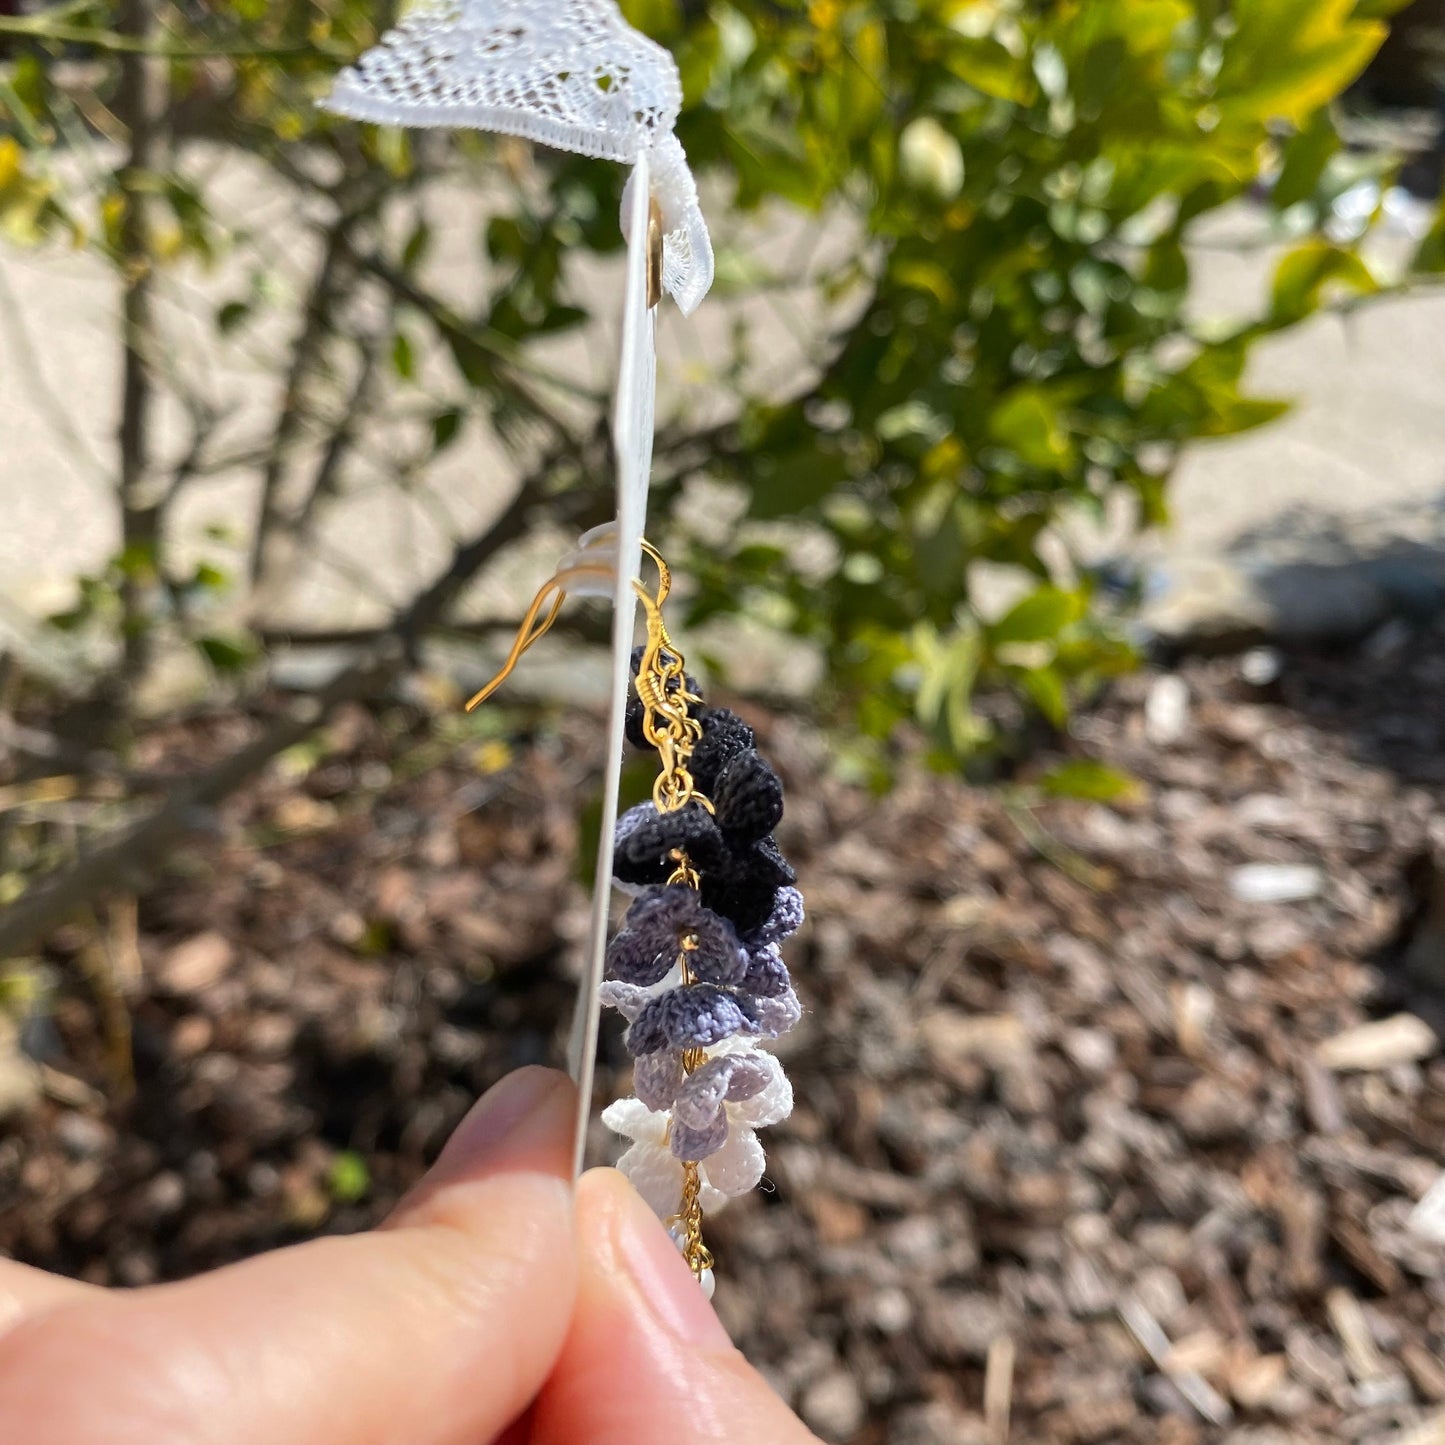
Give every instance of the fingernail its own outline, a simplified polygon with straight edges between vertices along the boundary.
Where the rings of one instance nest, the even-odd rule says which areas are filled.
[[[468,1170],[491,1156],[536,1144],[556,1144],[559,1133],[568,1130],[571,1111],[572,1087],[567,1077],[553,1070],[533,1066],[521,1069],[500,1080],[476,1103],[445,1145],[437,1165]]]
[[[707,1350],[730,1349],[733,1343],[667,1231],[637,1194],[628,1186],[617,1193],[627,1201],[614,1215],[616,1256],[661,1325],[690,1348]]]

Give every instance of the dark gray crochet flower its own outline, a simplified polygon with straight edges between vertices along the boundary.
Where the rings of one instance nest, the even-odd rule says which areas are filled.
[[[747,965],[736,985],[740,991],[759,999],[770,999],[780,997],[791,988],[790,975],[777,944],[772,944],[755,950],[748,955]]]
[[[660,813],[649,802],[629,810],[619,819],[614,835],[615,846],[613,872],[616,881],[624,885],[655,885],[664,883],[676,866],[676,853],[685,853],[691,864],[705,876],[723,864],[729,850],[711,814],[696,800],[676,810]]]
[[[608,948],[608,975],[625,982],[643,986],[659,983],[670,971],[687,945],[689,965],[694,976],[705,981],[728,984],[741,980],[748,966],[748,958],[741,947],[732,924],[702,906],[697,891],[683,884],[649,888],[638,897],[627,913],[623,929]]]
[[[804,919],[804,902],[800,890],[792,886],[784,886],[777,890],[770,916],[760,927],[746,935],[743,940],[748,949],[755,949],[780,942],[797,931]]]
[[[629,1052],[636,1058],[670,1048],[706,1047],[738,1034],[754,1035],[760,1032],[756,1007],[750,999],[711,984],[698,983],[668,990],[652,999],[644,1006],[628,1030],[625,1042]]]

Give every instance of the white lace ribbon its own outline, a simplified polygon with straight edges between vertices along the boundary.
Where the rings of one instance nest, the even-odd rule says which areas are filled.
[[[661,208],[664,233],[663,287],[688,315],[711,287],[714,267],[712,248],[683,149],[672,132],[681,104],[680,78],[672,54],[625,23],[614,0],[420,0],[380,42],[340,75],[324,105],[335,112],[373,122],[403,126],[475,128],[514,135],[565,150],[633,165],[650,152],[652,187]]]

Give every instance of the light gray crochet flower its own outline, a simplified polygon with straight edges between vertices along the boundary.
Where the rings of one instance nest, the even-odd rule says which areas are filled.
[[[638,1098],[651,1110],[664,1111],[672,1109],[686,1077],[681,1050],[664,1049],[653,1053],[641,1055],[636,1059],[634,1069],[634,1090]]]
[[[794,1106],[791,1086],[775,1056],[754,1049],[743,1039],[731,1039],[719,1047],[703,1071],[727,1056],[741,1058],[739,1088],[751,1088],[762,1078],[761,1086],[741,1100],[724,1099],[704,1126],[710,1137],[722,1139],[709,1153],[692,1157],[701,1163],[702,1207],[711,1215],[731,1198],[749,1192],[758,1182],[764,1169],[764,1154],[755,1130],[785,1120]],[[633,1141],[617,1164],[660,1217],[665,1219],[676,1211],[681,1196],[683,1157],[676,1151],[703,1141],[699,1134],[679,1145],[679,1116],[650,1108],[642,1099],[630,1098],[614,1102],[602,1113],[604,1123]],[[706,1106],[701,1096],[694,1102],[697,1110]],[[715,1088],[716,1079],[701,1087]]]
[[[770,1055],[750,1051],[717,1055],[684,1079],[676,1091],[670,1146],[676,1158],[698,1160],[708,1158],[725,1144],[728,1136],[728,1116],[724,1104],[742,1104],[759,1096],[781,1076],[777,1061]],[[770,1117],[753,1123],[774,1121]]]
[[[774,998],[757,998],[752,1005],[757,1019],[759,1035],[766,1038],[776,1038],[788,1032],[799,1022],[802,1012],[801,1004],[794,989],[790,985],[784,993]]]

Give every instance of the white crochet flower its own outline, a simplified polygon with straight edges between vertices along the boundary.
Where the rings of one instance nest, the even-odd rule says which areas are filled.
[[[762,1091],[747,1100],[723,1104],[728,1120],[728,1140],[718,1151],[699,1163],[703,1212],[714,1213],[731,1198],[750,1192],[759,1182],[765,1166],[765,1154],[755,1131],[788,1118],[793,1106],[793,1089],[775,1055],[752,1048],[748,1039],[731,1038],[708,1051],[710,1058],[729,1053],[744,1053],[760,1061],[771,1077]],[[669,1142],[670,1113],[651,1110],[637,1098],[629,1097],[614,1102],[602,1112],[603,1123],[632,1141],[617,1166],[661,1219],[666,1220],[677,1212],[681,1201],[684,1165],[672,1154]]]

